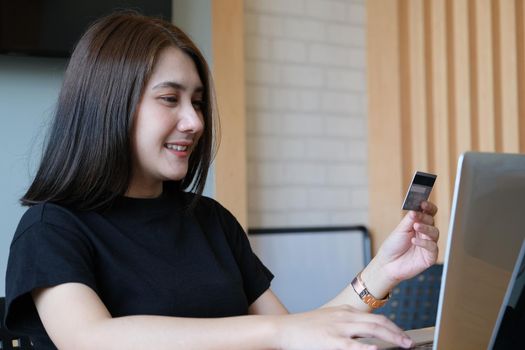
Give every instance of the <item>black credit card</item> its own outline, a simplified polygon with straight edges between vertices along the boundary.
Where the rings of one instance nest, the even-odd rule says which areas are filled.
[[[427,173],[418,171],[414,174],[414,176],[411,183],[404,200],[402,208],[403,210],[407,210],[422,211],[421,206],[421,202],[428,200],[430,194],[435,182],[437,175]]]

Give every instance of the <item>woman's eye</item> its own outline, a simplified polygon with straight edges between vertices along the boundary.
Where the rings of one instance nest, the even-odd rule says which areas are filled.
[[[177,97],[173,96],[162,96],[161,99],[165,102],[172,104],[177,103],[178,100]]]
[[[204,106],[204,101],[200,100],[195,100],[197,101],[192,101],[193,106],[195,110],[202,110]]]

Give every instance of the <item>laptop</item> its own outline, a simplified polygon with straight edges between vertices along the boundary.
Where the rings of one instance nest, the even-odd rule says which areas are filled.
[[[494,350],[505,349],[525,349],[525,339],[522,335],[523,330],[525,330],[525,240],[522,245],[518,260],[516,264],[502,305],[499,314],[492,336],[489,348]]]
[[[513,154],[466,152],[459,157],[454,193],[451,211],[450,222],[436,322],[436,326],[407,332],[419,347],[434,349],[487,349],[491,339],[525,236],[525,155]],[[377,345],[381,349],[395,349],[392,345],[375,339],[366,338],[363,342]]]

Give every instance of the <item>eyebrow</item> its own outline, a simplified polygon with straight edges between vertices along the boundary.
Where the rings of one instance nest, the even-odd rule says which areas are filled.
[[[156,84],[152,89],[154,90],[162,88],[172,88],[178,90],[184,91],[188,90],[188,87],[182,84],[176,82],[170,81],[167,81]],[[198,86],[194,91],[194,93],[198,93],[203,92],[204,88],[203,86]]]

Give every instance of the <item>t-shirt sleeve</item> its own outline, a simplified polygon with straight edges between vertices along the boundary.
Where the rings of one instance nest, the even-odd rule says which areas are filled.
[[[8,328],[16,332],[29,332],[41,326],[41,322],[39,318],[30,293],[37,288],[48,287],[70,282],[82,283],[96,290],[96,285],[93,273],[92,258],[92,251],[88,240],[79,232],[67,227],[51,224],[42,220],[33,220],[28,226],[23,217],[11,245],[6,275],[6,308],[5,323]]]
[[[225,208],[217,204],[221,220],[231,249],[234,255],[240,270],[243,277],[244,289],[247,296],[249,305],[250,305],[261,295],[270,288],[271,282],[274,277],[272,273],[261,261],[253,251],[251,247],[247,236],[244,230],[233,215]]]

